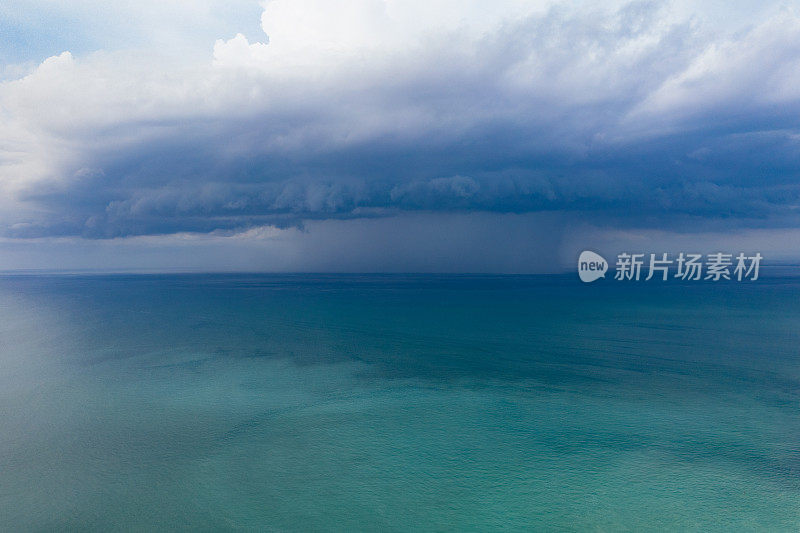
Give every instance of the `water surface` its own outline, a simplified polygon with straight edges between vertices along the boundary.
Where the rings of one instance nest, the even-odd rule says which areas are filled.
[[[311,531],[503,530],[799,530],[800,522],[800,280],[790,278],[766,279],[753,283],[580,284],[570,277],[226,275],[118,276],[7,276],[0,279],[0,530],[142,530],[163,529]]]

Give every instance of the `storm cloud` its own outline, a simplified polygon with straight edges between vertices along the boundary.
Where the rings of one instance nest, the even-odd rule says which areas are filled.
[[[714,14],[690,12],[674,3],[653,2],[571,5],[503,1],[488,7],[474,2],[272,0],[262,6],[261,35],[238,34],[206,43],[207,54],[159,53],[144,45],[76,54],[64,50],[0,84],[0,233],[6,240],[59,238],[104,239],[191,233],[235,235],[259,227],[304,231],[324,221],[435,220],[437,215],[495,214],[513,232],[515,215],[543,213],[542,224],[693,231],[795,228],[800,222],[800,16],[794,9],[765,7],[728,26],[713,22]]]

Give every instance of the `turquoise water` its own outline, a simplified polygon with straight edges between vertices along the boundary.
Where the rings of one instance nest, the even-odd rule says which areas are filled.
[[[754,283],[580,284],[570,277],[268,276],[7,276],[0,281],[0,530],[258,530],[262,531],[717,530],[799,530],[800,517],[800,279],[764,279]]]

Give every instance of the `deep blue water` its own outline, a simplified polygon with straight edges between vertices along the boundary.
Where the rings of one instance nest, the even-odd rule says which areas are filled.
[[[0,530],[164,530],[171,529],[299,531],[562,530],[746,530],[800,530],[800,279],[777,278],[748,283],[580,283],[571,277],[227,275],[115,276],[6,276],[0,280]]]

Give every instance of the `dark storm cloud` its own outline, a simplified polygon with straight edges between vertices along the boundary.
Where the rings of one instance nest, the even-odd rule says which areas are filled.
[[[238,229],[261,225],[298,226],[309,220],[383,217],[405,212],[564,212],[616,224],[678,226],[688,220],[758,227],[797,225],[800,200],[800,102],[791,69],[800,61],[800,24],[794,14],[784,13],[733,38],[707,31],[692,21],[666,21],[663,5],[635,2],[611,13],[570,13],[560,9],[514,21],[472,39],[449,35],[397,52],[350,58],[333,75],[276,81],[272,75],[223,66],[208,75],[193,73],[189,81],[125,78],[112,87],[90,94],[59,96],[55,102],[73,106],[74,118],[50,125],[48,116],[35,119],[36,126],[68,145],[71,156],[59,159],[49,179],[17,188],[20,202],[38,207],[36,214],[7,222],[4,234],[13,237],[76,235],[94,238]],[[64,76],[84,76],[86,84],[105,83],[103,67],[66,65]],[[14,93],[5,106],[21,114],[34,104]],[[101,110],[86,112],[93,94],[100,99]],[[144,94],[113,96],[120,87]],[[103,114],[104,99],[110,101],[112,119]],[[82,85],[72,80],[63,87],[68,92]]]

